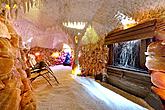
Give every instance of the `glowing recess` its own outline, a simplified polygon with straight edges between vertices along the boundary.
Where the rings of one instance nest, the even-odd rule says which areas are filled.
[[[80,65],[78,63],[78,67],[77,65],[72,71],[72,74],[76,75],[80,75],[81,74]]]
[[[69,45],[65,44],[63,44],[63,51],[67,53],[67,52],[71,53],[71,49]]]
[[[125,29],[135,26],[137,23],[134,19],[125,15],[119,11],[118,11],[116,15],[115,14],[115,18],[117,18],[122,24],[124,28]]]
[[[84,29],[87,23],[88,22],[63,22],[63,26],[70,28],[77,29]]]
[[[58,52],[53,52],[51,56],[55,58],[58,58],[60,55],[60,53]]]
[[[39,56],[40,54],[41,53],[37,52],[36,51],[35,56]]]

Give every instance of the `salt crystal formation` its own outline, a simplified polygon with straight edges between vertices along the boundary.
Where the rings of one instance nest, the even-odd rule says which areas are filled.
[[[160,37],[163,36],[163,34],[158,34],[161,35],[162,36],[157,36],[157,39],[158,37],[159,41],[154,42],[149,45],[147,49],[147,52],[149,56],[147,57],[146,58],[146,66],[150,71],[151,69],[151,80],[154,85],[152,88],[153,91],[157,94],[164,100],[165,100],[165,44],[164,46],[165,37]]]
[[[21,58],[21,56],[19,46],[19,37],[16,33],[12,27],[12,25],[8,22],[2,17],[0,17],[0,22],[4,25],[0,25],[0,26],[3,30],[3,27],[7,27],[8,30],[3,32],[5,33],[8,31],[7,37],[1,37],[0,35],[0,101],[1,99],[0,108],[2,110],[35,110],[36,108],[36,104],[31,86],[30,87],[30,82],[28,78],[27,77],[26,73],[22,68],[23,63],[19,63],[21,62],[17,60]]]
[[[99,41],[95,44],[91,44],[85,45],[82,46],[80,51],[80,55],[79,59],[82,72],[83,75],[94,75],[98,74],[103,73],[106,71],[105,69],[107,62],[108,55],[108,51],[107,47],[104,46],[103,43],[104,45],[104,41],[103,39],[99,39],[101,40]]]

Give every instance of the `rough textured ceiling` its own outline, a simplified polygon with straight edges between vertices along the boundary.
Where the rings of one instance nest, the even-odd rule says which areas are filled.
[[[24,14],[20,14],[21,16],[15,22],[16,29],[17,29],[19,33],[27,39],[29,39],[25,37],[33,36],[37,37],[34,45],[37,45],[47,47],[53,47],[56,45],[52,41],[59,41],[54,39],[61,39],[61,42],[68,42],[68,35],[65,34],[62,29],[62,25],[61,25],[63,21],[86,21],[90,23],[95,29],[101,35],[111,31],[120,25],[120,22],[114,18],[115,14],[119,11],[130,17],[137,17],[135,13],[142,13],[148,10],[154,9],[154,10],[161,7],[165,8],[164,3],[165,5],[165,0],[46,0],[40,8],[32,8],[28,13]],[[49,39],[50,41],[49,43],[41,44],[43,43],[45,39]],[[29,30],[25,32],[21,32],[25,30]],[[139,18],[134,18],[137,19]]]

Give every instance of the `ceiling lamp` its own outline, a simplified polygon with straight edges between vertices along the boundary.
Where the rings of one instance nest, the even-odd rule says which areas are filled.
[[[84,29],[87,23],[88,22],[71,22],[67,21],[69,22],[63,22],[63,26],[64,26],[68,28],[79,29],[80,30]]]
[[[130,17],[129,17],[125,15],[119,11],[118,11],[116,15],[115,14],[115,18],[117,18],[122,24],[124,28],[125,29],[135,26],[137,23],[135,20]]]

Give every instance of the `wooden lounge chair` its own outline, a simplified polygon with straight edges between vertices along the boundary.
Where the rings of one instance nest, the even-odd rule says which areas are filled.
[[[41,76],[52,86],[51,80],[52,82],[51,77],[52,76],[57,83],[58,85],[59,83],[53,72],[50,68],[45,61],[42,61],[36,64],[36,65],[32,67],[30,71],[31,73],[31,74],[30,78],[31,82],[35,80],[37,78]]]

